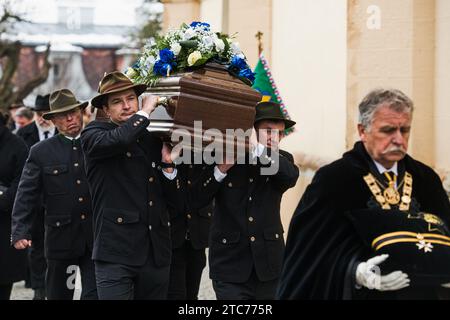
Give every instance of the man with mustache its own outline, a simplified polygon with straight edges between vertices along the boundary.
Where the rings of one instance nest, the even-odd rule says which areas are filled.
[[[427,224],[428,230],[443,230],[438,239],[448,239],[448,227],[450,220],[450,203],[437,174],[429,167],[407,155],[413,111],[413,102],[402,91],[378,89],[369,93],[359,105],[359,119],[358,130],[361,140],[340,159],[320,169],[306,190],[292,218],[287,239],[285,258],[277,296],[281,299],[436,299],[448,294],[444,281],[430,284],[435,275],[431,272],[428,279],[418,284],[418,275],[412,272],[408,260],[396,260],[398,256],[379,253],[380,248],[393,250],[394,243],[399,252],[412,252],[412,256],[426,254],[430,257],[434,245],[419,242],[420,233],[416,233],[418,239],[398,238],[398,234],[414,234],[411,229]],[[371,233],[378,234],[382,235],[373,239],[385,239],[381,246],[373,246],[377,241],[368,242]],[[440,240],[442,247],[437,249],[446,250],[446,240]],[[381,231],[390,228],[398,233],[385,233]],[[366,224],[367,229],[359,228]]]

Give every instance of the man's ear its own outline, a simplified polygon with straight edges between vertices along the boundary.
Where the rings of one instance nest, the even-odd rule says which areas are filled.
[[[366,140],[366,130],[362,124],[358,124],[357,129],[358,127],[358,131],[361,141],[365,142],[364,141]]]

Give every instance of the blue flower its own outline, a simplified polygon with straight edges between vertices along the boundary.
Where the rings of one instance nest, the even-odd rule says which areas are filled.
[[[153,68],[153,72],[158,75],[164,76],[168,76],[167,75],[169,69],[170,71],[173,69],[170,63],[165,63],[165,62],[161,60],[157,60]]]
[[[169,49],[163,49],[159,51],[160,60],[164,62],[165,63],[169,64],[173,61],[174,57],[174,53]]]
[[[204,27],[202,28],[206,31],[209,31],[210,29],[210,24],[206,23],[198,22],[199,21],[195,21],[190,24],[190,27],[195,28],[198,26]]]
[[[248,68],[248,66],[245,60],[237,56],[233,56],[231,63],[232,66],[238,68],[240,70]]]
[[[248,79],[252,82],[254,82],[255,78],[255,75],[250,68],[245,68],[240,71],[238,75],[241,77],[247,78]]]

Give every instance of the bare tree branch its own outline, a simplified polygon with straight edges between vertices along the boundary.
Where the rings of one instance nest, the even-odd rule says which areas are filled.
[[[50,51],[50,44],[47,44],[46,50],[44,54],[43,59],[44,64],[41,68],[39,75],[32,79],[24,85],[25,86],[18,91],[17,90],[16,97],[16,101],[18,101],[22,100],[31,93],[34,89],[35,88],[44,83],[48,77],[50,68],[51,68],[51,65],[48,59]]]
[[[48,59],[50,51],[50,44],[47,45],[47,48],[43,56],[43,64],[37,76],[26,83],[19,89],[14,82],[14,78],[19,67],[20,61],[20,54],[22,46],[20,42],[12,42],[4,40],[0,42],[0,65],[1,69],[0,76],[0,110],[6,110],[8,106],[23,99],[31,93],[33,89],[45,82],[48,76],[51,65]],[[28,22],[11,11],[7,3],[3,5],[3,11],[0,17],[0,33],[5,32],[10,24],[23,21]]]

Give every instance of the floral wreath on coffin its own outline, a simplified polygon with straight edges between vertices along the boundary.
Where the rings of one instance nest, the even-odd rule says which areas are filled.
[[[237,77],[247,84],[252,86],[255,76],[247,63],[246,58],[239,47],[239,43],[235,41],[235,35],[230,36],[217,32],[212,32],[209,24],[201,22],[193,22],[189,25],[183,23],[179,29],[174,29],[170,30],[162,37],[158,37],[145,45],[143,51],[134,65],[126,70],[126,74],[134,83],[143,83],[152,86],[156,84],[161,77],[166,77],[178,72],[187,72],[204,65],[208,62],[215,62],[226,66],[230,74]]]

